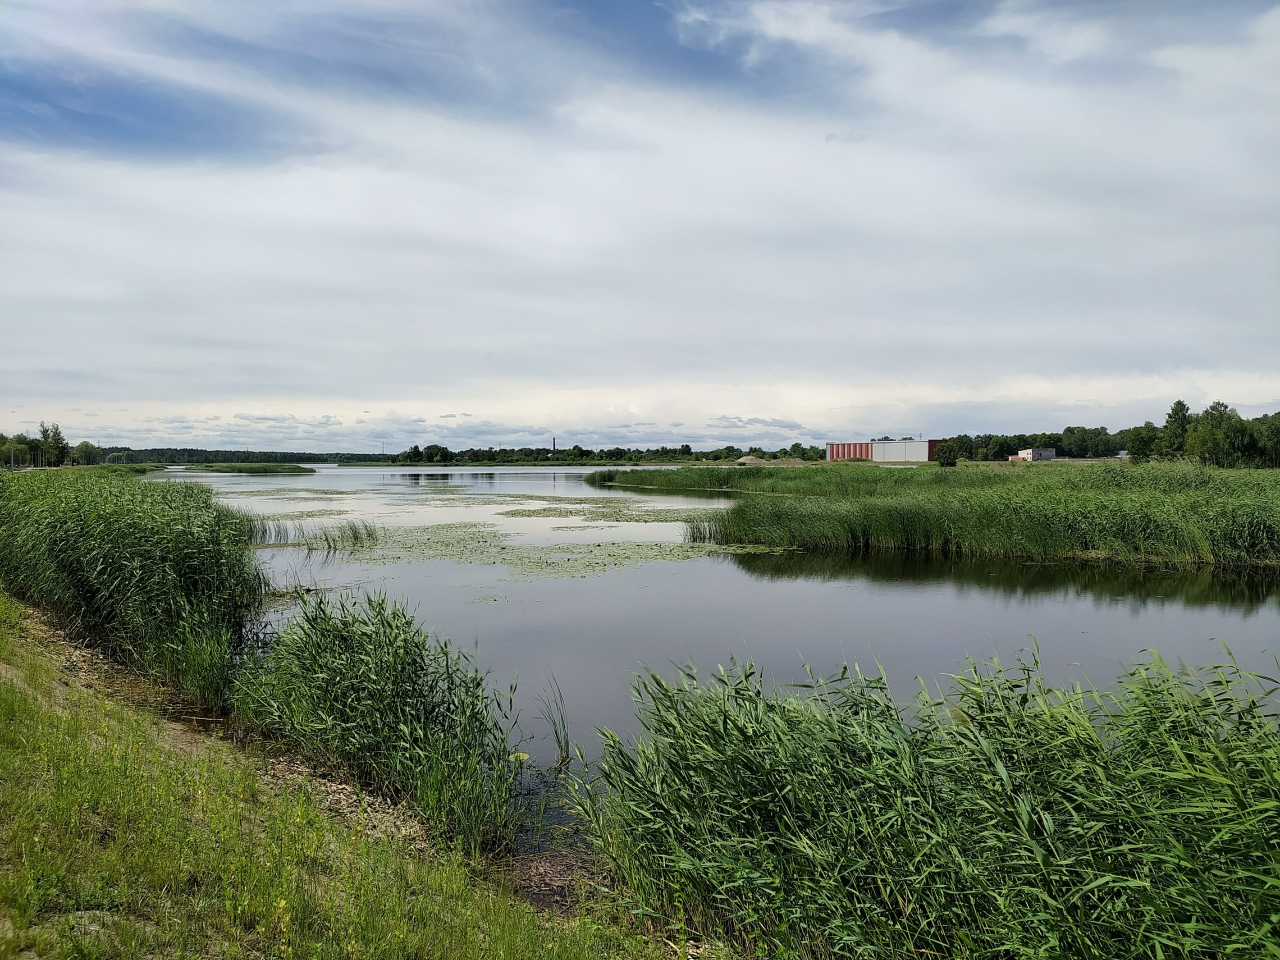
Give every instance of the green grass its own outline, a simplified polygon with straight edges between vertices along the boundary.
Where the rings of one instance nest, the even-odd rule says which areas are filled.
[[[1034,665],[1005,670],[994,664],[958,675],[946,700],[923,699],[903,712],[882,680],[846,676],[789,697],[770,692],[750,668],[699,681],[690,672],[673,684],[651,673],[635,683],[643,735],[631,747],[607,730],[596,782],[582,785],[581,803],[600,845],[626,880],[641,908],[681,917],[700,929],[723,930],[762,953],[903,957],[1280,957],[1280,737],[1274,684],[1227,665],[1194,675],[1154,660],[1131,669],[1113,693],[1047,687]]]
[[[167,677],[213,706],[224,703],[229,690],[232,659],[260,609],[267,582],[252,553],[261,524],[246,514],[215,503],[210,489],[197,484],[140,482],[130,471],[107,468],[82,468],[74,470],[29,472],[0,477],[0,584],[15,596],[55,613],[74,634],[101,645],[113,656],[141,670]]]
[[[444,640],[426,635],[403,607],[380,596],[330,601],[322,594],[308,599],[262,657],[250,661],[236,679],[235,711],[264,732],[314,756],[338,762],[382,794],[411,800],[440,834],[455,838],[470,855],[510,844],[515,830],[515,796],[519,767],[508,743],[508,709],[467,657]]]
[[[0,594],[0,658],[10,671],[0,677],[0,957],[131,958],[182,956],[268,957],[600,960],[606,957],[656,958],[659,953],[636,937],[585,914],[554,922],[541,922],[530,907],[470,876],[456,856],[438,851],[420,856],[398,841],[378,839],[324,812],[308,785],[272,792],[261,787],[251,763],[220,742],[180,751],[167,747],[156,722],[124,706],[63,687],[47,654],[31,649],[16,657],[16,606]]]
[[[272,474],[312,474],[316,472],[315,468],[289,463],[227,463],[195,464],[184,466],[186,471],[225,473],[233,473],[257,475]]]
[[[1082,559],[1188,566],[1280,566],[1280,472],[1213,469],[1184,463],[1139,464],[1040,464],[1032,466],[890,469],[869,465],[835,464],[800,470],[757,468],[689,468],[667,471],[602,471],[589,477],[592,482],[669,491],[712,490],[752,494],[689,528],[693,541],[866,554],[903,552],[942,557],[1044,561]]]

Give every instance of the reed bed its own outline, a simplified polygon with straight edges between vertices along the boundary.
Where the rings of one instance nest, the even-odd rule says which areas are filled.
[[[224,703],[229,690],[233,657],[259,613],[268,582],[251,553],[259,524],[250,516],[214,502],[211,489],[196,484],[139,482],[131,472],[106,468],[32,472],[0,477],[0,583],[15,596],[53,611],[78,635],[102,645],[113,656],[141,670],[162,675],[215,706]]]
[[[231,473],[253,475],[298,474],[315,474],[315,468],[293,463],[249,462],[251,463],[224,463],[190,464],[185,466],[183,470],[198,472]]]
[[[674,683],[649,673],[634,685],[643,735],[631,746],[607,730],[595,780],[580,783],[579,803],[599,846],[626,881],[641,909],[681,918],[696,929],[725,932],[753,953],[809,956],[1078,957],[1082,958],[1276,956],[1280,916],[1280,747],[1274,683],[1227,664],[1194,674],[1153,659],[1129,669],[1113,692],[1048,686],[1034,663],[970,665],[943,699],[922,696],[909,711],[897,705],[883,680],[847,672],[788,697],[769,690],[750,666],[702,681],[689,669]]]
[[[685,486],[765,495],[743,497],[731,507],[689,525],[688,534],[693,542],[756,544],[779,548],[871,554],[899,552],[970,559],[997,558],[1040,561],[1086,559],[1182,566],[1280,566],[1280,472],[1219,470],[1185,463],[1156,463],[1143,465],[1071,464],[943,470],[928,465],[914,470],[892,470],[870,465],[831,465],[808,469],[696,468],[668,471],[608,471],[593,475],[594,482],[677,491]]]
[[[315,756],[341,764],[382,794],[411,800],[430,822],[473,854],[508,844],[514,835],[515,797],[520,762],[508,745],[510,702],[494,692],[466,655],[420,629],[409,612],[380,595],[331,600],[320,594],[303,600],[300,610],[261,656],[248,662],[235,681],[235,713],[267,734]]]
[[[508,729],[503,701],[464,655],[418,630],[407,611],[379,596],[353,602],[308,599],[275,637],[266,632],[260,619],[268,583],[252,549],[265,544],[300,544],[310,550],[345,551],[376,544],[378,529],[361,520],[308,530],[217,504],[210,488],[196,483],[141,483],[130,471],[90,468],[0,476],[0,585],[13,595],[57,614],[71,630],[137,670],[172,681],[214,709],[230,710],[268,735],[343,765],[371,789],[412,800],[440,832],[473,852],[509,843],[515,828],[514,783],[519,771],[507,743]]]

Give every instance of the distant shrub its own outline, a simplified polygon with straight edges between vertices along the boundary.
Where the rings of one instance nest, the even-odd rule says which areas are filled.
[[[948,441],[939,445],[935,450],[935,454],[936,462],[942,467],[954,467],[962,455],[962,451],[960,447]]]

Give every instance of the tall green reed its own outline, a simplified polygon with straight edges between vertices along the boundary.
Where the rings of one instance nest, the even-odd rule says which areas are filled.
[[[268,733],[309,753],[342,764],[373,789],[413,801],[425,817],[472,853],[506,845],[514,834],[515,795],[520,763],[509,747],[510,701],[495,692],[465,654],[419,628],[410,612],[380,595],[330,600],[322,594],[303,599],[299,611],[260,657],[248,661],[237,678],[234,697],[236,714]]]
[[[849,672],[790,697],[769,690],[750,666],[700,681],[690,668],[674,683],[650,673],[635,682],[643,736],[630,746],[607,730],[595,780],[580,782],[579,803],[597,841],[643,907],[732,935],[760,949],[875,957],[1167,957],[1276,956],[1280,921],[1280,745],[1274,683],[1228,664],[1198,673],[1171,670],[1155,656],[1128,671],[1114,692],[1051,688],[1032,662],[1013,669],[971,663],[944,699],[920,698],[909,712],[897,705],[883,680]]]
[[[267,582],[251,551],[256,523],[247,515],[214,502],[211,489],[196,484],[139,482],[129,471],[95,468],[0,476],[0,583],[15,596],[40,605],[60,616],[73,632],[103,645],[110,654],[144,671],[162,674],[212,705],[223,704],[229,687],[233,656],[259,613]]]
[[[689,538],[698,542],[759,544],[773,547],[872,554],[901,552],[945,557],[1035,560],[1090,559],[1175,566],[1280,566],[1280,472],[1217,470],[1184,463],[1156,463],[1144,465],[1072,464],[942,470],[927,466],[912,470],[891,470],[869,465],[831,465],[810,469],[714,468],[665,471],[618,471],[597,475],[597,481],[670,490],[693,485],[765,495],[743,497],[730,506],[688,526]]]

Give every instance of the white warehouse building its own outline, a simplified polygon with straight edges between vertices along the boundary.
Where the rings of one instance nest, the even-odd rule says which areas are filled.
[[[936,460],[936,447],[946,441],[939,439],[919,440],[875,441],[827,444],[827,460],[863,459],[875,462],[904,463],[922,463]]]

